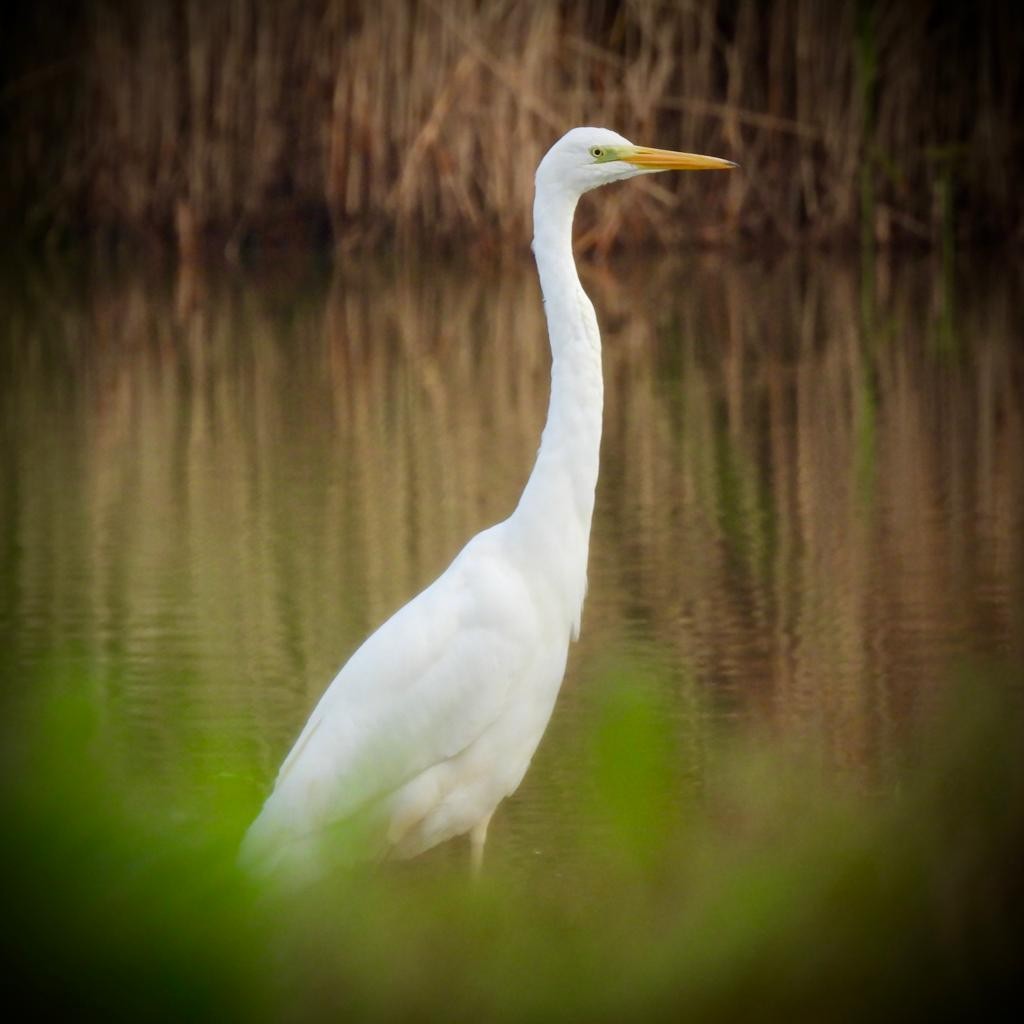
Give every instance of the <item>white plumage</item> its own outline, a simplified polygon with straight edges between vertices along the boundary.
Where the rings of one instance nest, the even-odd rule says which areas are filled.
[[[572,220],[581,193],[611,181],[664,169],[707,169],[732,166],[727,161],[638,147],[606,129],[575,128],[556,143],[537,167],[533,246],[543,291],[552,352],[552,386],[547,421],[535,465],[516,510],[508,519],[472,538],[441,577],[397,612],[359,647],[325,692],[281,768],[274,789],[243,842],[242,861],[263,873],[281,867],[310,872],[356,835],[361,855],[410,857],[458,834],[471,833],[474,866],[479,867],[489,821],[497,805],[518,787],[548,723],[564,673],[570,639],[578,636],[586,583],[588,546],[598,469],[602,411],[601,343],[593,307],[580,285],[572,255]]]

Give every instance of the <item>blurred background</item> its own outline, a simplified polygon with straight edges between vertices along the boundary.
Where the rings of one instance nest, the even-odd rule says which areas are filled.
[[[1024,844],[1024,292],[1021,101],[1024,19],[1011,4],[735,2],[127,2],[41,4],[0,18],[0,675],[3,685],[0,810],[8,830],[0,871],[13,895],[2,962],[38,1003],[102,1016],[431,1017],[653,1019],[972,1017],[984,994],[1019,1000]],[[598,191],[580,204],[576,252],[602,327],[606,387],[604,436],[583,627],[552,722],[523,785],[494,818],[482,885],[469,887],[464,845],[280,899],[252,891],[233,867],[236,845],[319,694],[364,636],[445,568],[469,536],[512,511],[531,466],[547,407],[550,358],[530,245],[533,169],[554,139],[582,122],[612,127],[640,143],[719,155],[742,165],[730,175],[664,175]]]
[[[1013,4],[787,0],[767,5],[728,0],[515,3],[510,0],[294,0],[58,2],[5,15],[0,113],[5,178],[0,213],[9,230],[54,245],[72,238],[174,247],[188,260],[199,246],[230,252],[285,243],[364,249],[394,238],[462,247],[521,246],[528,235],[533,168],[552,141],[574,124],[612,125],[635,141],[740,158],[744,172],[672,216],[684,183],[662,180],[602,197],[602,216],[591,223],[594,244],[635,243],[643,238],[834,243],[853,239],[940,244],[945,237],[1021,241],[1024,207],[1015,174],[1023,162],[1020,132],[1022,21]]]

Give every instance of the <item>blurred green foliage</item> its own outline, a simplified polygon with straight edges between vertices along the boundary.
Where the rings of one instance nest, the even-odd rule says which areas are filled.
[[[196,737],[197,764],[210,765],[209,745],[219,745],[223,771],[170,798],[143,776],[127,778],[82,679],[42,688],[48,696],[6,711],[2,753],[3,877],[8,891],[3,960],[16,1003],[84,1018],[181,1019],[539,1019],[850,1020],[969,1016],[980,998],[1018,999],[1024,822],[1024,754],[1018,689],[997,670],[972,667],[914,722],[898,759],[872,781],[837,778],[820,751],[794,749],[792,740],[739,728],[716,733],[699,777],[681,769],[686,733],[669,727],[644,667],[623,664],[594,680],[594,713],[580,763],[579,800],[552,846],[559,854],[522,865],[492,850],[482,878],[473,884],[462,849],[442,849],[417,861],[341,872],[302,888],[261,889],[235,867],[236,845],[259,800],[251,764],[227,742]]]

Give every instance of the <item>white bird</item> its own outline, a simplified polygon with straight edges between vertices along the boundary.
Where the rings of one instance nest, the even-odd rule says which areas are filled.
[[[536,170],[533,247],[543,293],[552,354],[550,403],[536,462],[516,509],[507,519],[472,538],[438,579],[379,627],[352,655],[323,695],[279,771],[274,788],[243,842],[242,861],[264,874],[287,865],[308,872],[356,832],[364,855],[409,858],[459,834],[470,833],[474,873],[480,868],[489,823],[498,804],[520,785],[550,718],[563,679],[570,641],[578,637],[587,580],[588,549],[598,470],[603,398],[600,339],[594,308],[580,285],[572,253],[573,213],[582,194],[601,185],[660,170],[728,169],[736,165],[721,159],[636,146],[611,130],[580,126],[566,133],[546,154]]]

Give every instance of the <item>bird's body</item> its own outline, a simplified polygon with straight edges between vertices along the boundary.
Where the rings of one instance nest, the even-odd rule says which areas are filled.
[[[498,804],[518,787],[549,721],[564,674],[570,640],[578,634],[587,578],[587,560],[601,437],[602,391],[600,340],[595,312],[580,284],[572,255],[572,221],[578,197],[590,187],[663,167],[644,162],[659,158],[707,162],[692,166],[730,166],[724,161],[640,149],[611,131],[573,129],[551,149],[537,170],[534,245],[552,348],[552,385],[548,416],[535,465],[516,510],[507,519],[474,537],[435,582],[398,611],[362,644],[328,687],[282,766],[273,791],[247,835],[242,857],[263,870],[286,864],[310,868],[346,825],[358,831],[364,855],[413,856],[451,837],[470,832],[477,866],[491,816]]]

